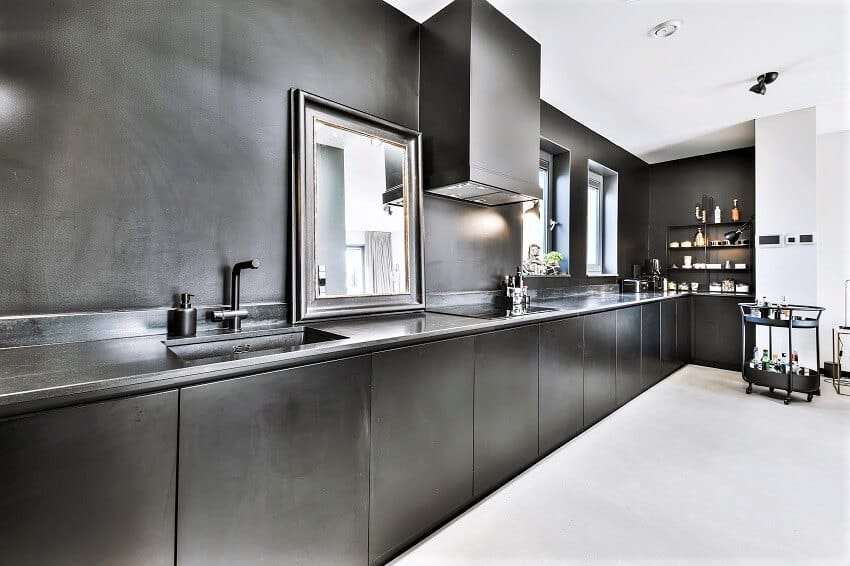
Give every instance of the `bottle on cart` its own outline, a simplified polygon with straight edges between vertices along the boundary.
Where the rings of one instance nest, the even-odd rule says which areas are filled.
[[[780,372],[780,363],[779,354],[777,353],[773,353],[772,358],[771,366],[771,370],[776,372]]]
[[[791,313],[787,299],[785,296],[782,296],[780,300],[781,307],[780,314],[780,318],[783,320],[789,320],[791,317]]]
[[[782,353],[782,354],[780,358],[780,371],[783,373],[787,373],[789,368],[789,359],[787,353]]]
[[[791,357],[791,373],[795,374],[799,373],[799,360],[797,350],[793,350]]]
[[[764,349],[762,354],[761,361],[761,369],[765,371],[769,370],[770,368],[770,357],[767,349]]]
[[[760,368],[760,358],[759,349],[756,345],[753,350],[752,357],[749,364],[751,368],[756,369]]]

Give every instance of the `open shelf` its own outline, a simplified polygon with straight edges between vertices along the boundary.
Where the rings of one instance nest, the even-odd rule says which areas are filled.
[[[719,227],[736,228],[744,225],[746,222],[741,221],[737,222],[728,222],[714,223],[712,222],[669,226],[668,229],[693,229],[711,227]]]

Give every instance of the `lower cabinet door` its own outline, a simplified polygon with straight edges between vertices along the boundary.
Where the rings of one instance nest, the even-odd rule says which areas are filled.
[[[181,565],[253,565],[302,564],[365,565],[368,560],[369,438],[369,394],[371,363],[369,355],[349,359],[272,372],[184,388],[180,400],[177,563]]]
[[[475,337],[474,448],[474,492],[476,496],[487,493],[533,462],[538,455],[538,327],[533,325],[479,335]]]
[[[469,337],[398,349],[374,354],[372,380],[372,437],[369,548],[370,562],[382,563],[472,500],[473,465],[474,339]]]
[[[691,358],[692,338],[691,334],[692,318],[692,307],[691,296],[676,299],[676,322],[677,344],[677,361],[679,366],[685,365],[691,362]]]
[[[693,340],[694,361],[699,364],[740,371],[742,360],[741,314],[737,303],[753,301],[753,298],[741,297],[706,296],[693,296],[693,316],[695,323],[694,328],[699,328],[699,340]],[[754,334],[752,325],[748,325],[748,344],[753,344]],[[779,339],[776,343],[787,342],[787,331],[784,339]]]
[[[56,410],[0,421],[0,563],[17,566],[174,565],[175,475],[177,456],[178,393],[171,391]]]
[[[658,383],[661,379],[661,306],[660,302],[641,305],[641,349],[642,353],[641,368],[641,386],[644,390]]]
[[[641,391],[641,359],[642,355],[641,342],[642,325],[641,320],[641,306],[617,309],[616,312],[616,394],[617,406],[621,406],[638,395]]]
[[[584,316],[540,324],[539,367],[539,454],[544,454],[559,446],[583,430],[583,361]]]
[[[588,427],[614,411],[616,407],[616,311],[606,311],[585,316],[584,326],[584,426]]]
[[[668,376],[678,369],[679,365],[677,357],[676,316],[676,304],[675,300],[663,300],[661,303],[661,363],[662,377],[666,378]]]

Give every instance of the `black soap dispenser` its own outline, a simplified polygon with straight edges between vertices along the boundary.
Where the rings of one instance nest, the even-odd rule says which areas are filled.
[[[178,337],[190,337],[196,335],[197,314],[197,310],[192,306],[191,302],[194,295],[187,293],[180,294],[180,307],[169,310],[168,323],[168,332],[169,336]]]

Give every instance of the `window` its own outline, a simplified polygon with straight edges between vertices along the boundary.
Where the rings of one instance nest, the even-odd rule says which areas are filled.
[[[549,233],[546,220],[549,216],[551,167],[551,156],[541,152],[538,171],[538,179],[539,185],[543,192],[544,197],[542,201],[527,202],[523,204],[523,228],[522,247],[523,259],[527,258],[530,246],[534,245],[538,246],[541,256],[550,251]]]
[[[603,180],[602,176],[589,171],[588,176],[587,201],[587,274],[601,274],[603,259],[603,210],[604,206],[603,197]]]
[[[617,276],[618,242],[618,173],[592,160],[588,160],[587,211],[586,273],[590,276],[600,275]]]
[[[348,295],[362,295],[365,291],[364,281],[365,269],[365,246],[357,245],[347,245],[345,251],[346,273],[346,290]]]

